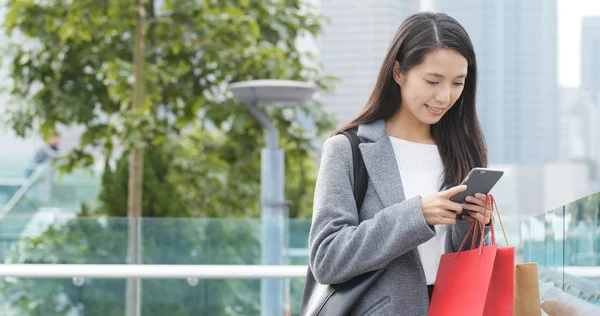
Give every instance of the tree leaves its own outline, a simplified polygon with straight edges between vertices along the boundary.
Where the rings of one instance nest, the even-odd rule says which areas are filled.
[[[140,142],[158,146],[168,142],[181,144],[173,151],[182,154],[174,160],[181,162],[180,171],[188,174],[172,176],[184,189],[179,189],[191,205],[200,209],[199,214],[216,216],[219,212],[205,212],[205,208],[214,207],[220,201],[238,215],[239,209],[247,209],[246,214],[258,215],[259,166],[260,148],[264,145],[262,128],[248,113],[244,106],[234,101],[226,88],[228,83],[251,79],[285,79],[313,81],[323,89],[330,88],[331,78],[323,75],[319,69],[304,63],[312,58],[296,46],[298,37],[304,34],[318,34],[323,18],[297,0],[277,1],[255,0],[223,0],[215,1],[165,0],[163,8],[155,8],[152,1],[145,1],[148,24],[146,29],[145,86],[146,95],[143,110],[131,110],[133,75],[132,57],[135,8],[132,1],[62,0],[10,0],[5,26],[14,39],[8,51],[12,83],[10,87],[12,99],[3,120],[21,136],[37,133],[50,133],[59,125],[82,125],[86,128],[80,140],[80,146],[67,155],[66,168],[94,164],[92,150],[99,151],[106,156],[128,150]],[[314,157],[313,138],[330,129],[332,122],[317,103],[308,103],[284,109],[264,109],[280,129],[282,147],[286,148],[287,184],[286,193],[292,196],[293,214],[310,213],[310,205],[300,201],[310,200]],[[185,149],[187,145],[208,148],[209,152],[199,153]],[[229,176],[228,172],[235,172],[236,177]],[[299,211],[301,203],[306,210]]]

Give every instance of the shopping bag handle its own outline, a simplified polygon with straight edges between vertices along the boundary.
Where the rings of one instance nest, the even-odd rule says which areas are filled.
[[[510,245],[508,241],[507,235],[500,214],[499,209],[496,202],[495,198],[491,195],[489,195],[491,200],[492,206],[492,210],[495,210],[495,212],[492,212],[492,218],[491,222],[492,230],[492,236],[494,244],[495,242],[495,236],[494,232],[495,232],[493,221],[494,221],[493,214],[495,213],[497,218],[498,218],[500,226],[502,230],[506,245],[507,245],[508,248]]]
[[[485,213],[487,214],[487,209],[488,205],[490,205],[492,213],[490,223],[491,234],[492,240],[492,244],[496,244],[497,242],[496,243],[495,231],[493,214],[495,206],[494,205],[495,199],[489,193],[486,197],[485,207],[486,211]]]
[[[472,233],[471,248],[472,250],[476,243],[477,238],[479,238],[479,254],[482,254],[485,237],[485,225],[480,225],[478,221],[473,221],[470,226],[469,229],[465,235],[457,253],[457,260],[460,253],[463,249],[468,238]],[[491,233],[492,237],[492,244],[496,244],[494,221],[493,215],[496,213],[504,236],[505,242],[508,247],[509,245],[505,229],[503,224],[501,218],[497,204],[495,198],[490,194],[486,194],[486,201],[485,205],[486,211],[488,206],[491,208],[492,218],[490,222]],[[487,212],[484,212],[484,223],[487,219]],[[477,234],[478,229],[480,233],[478,236]]]
[[[475,228],[473,237],[471,239],[471,244],[470,249],[475,249],[477,245],[476,242],[477,242],[477,238],[478,234],[477,233],[478,229],[480,229],[480,224],[477,220],[477,222],[475,222]]]
[[[485,236],[484,231],[485,228],[481,225],[478,225],[478,223],[475,219],[471,224],[461,243],[455,260],[458,260],[458,258],[463,249],[466,242],[470,234],[472,234],[472,245],[471,247],[472,249],[474,244],[473,241],[477,237],[479,237],[480,241],[480,247],[479,245],[480,250],[479,254],[481,255],[483,249],[484,237]],[[484,212],[484,222],[487,221],[487,216],[488,196],[490,195],[486,195],[486,212]],[[480,227],[481,226],[480,232],[481,232],[480,236],[476,236],[476,232]]]

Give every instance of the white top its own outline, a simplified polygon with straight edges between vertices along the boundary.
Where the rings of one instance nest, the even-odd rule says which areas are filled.
[[[404,140],[390,136],[390,138],[400,173],[406,199],[412,198],[416,196],[426,196],[438,192],[441,184],[444,167],[436,145],[417,143]],[[434,284],[441,256],[445,251],[446,225],[435,225],[436,235],[426,242],[418,246],[418,248],[426,278],[427,284]]]

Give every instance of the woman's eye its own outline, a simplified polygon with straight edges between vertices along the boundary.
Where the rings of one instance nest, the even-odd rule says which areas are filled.
[[[426,82],[432,85],[435,85],[439,83],[440,82],[437,82],[426,80]]]
[[[464,83],[460,82],[454,83],[456,86],[464,86]]]

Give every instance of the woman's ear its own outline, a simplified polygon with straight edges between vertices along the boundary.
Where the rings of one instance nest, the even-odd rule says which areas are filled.
[[[401,72],[399,62],[394,60],[393,75],[394,80],[401,88],[403,84],[405,79],[405,75]]]

